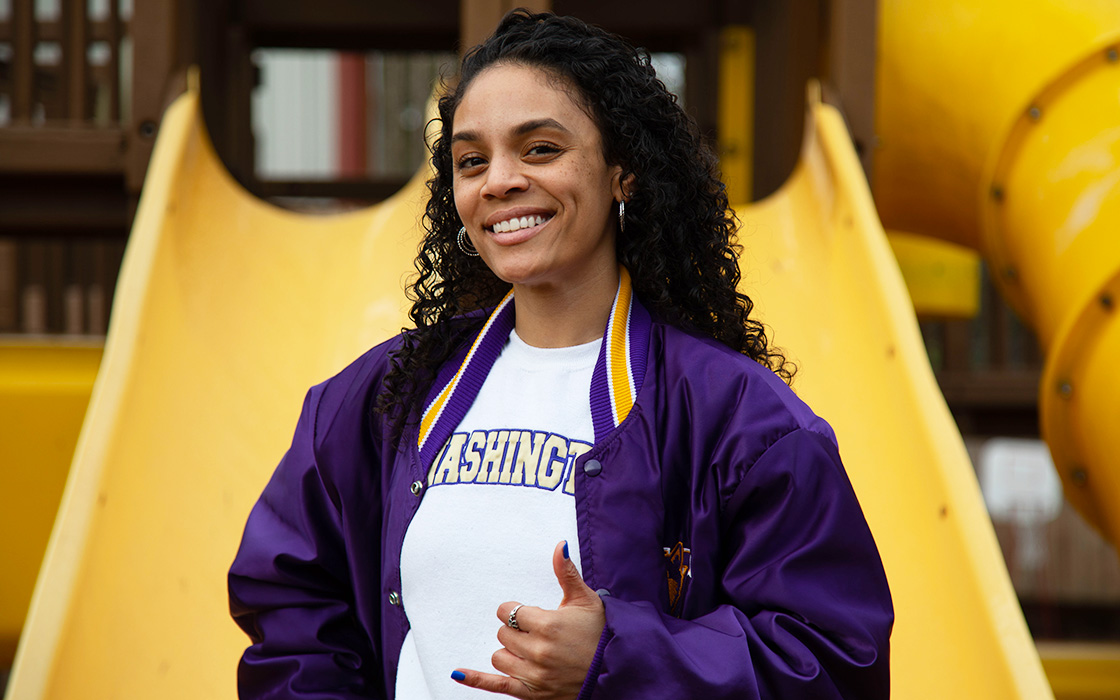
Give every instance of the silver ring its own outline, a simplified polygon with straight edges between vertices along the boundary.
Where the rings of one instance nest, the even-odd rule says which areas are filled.
[[[512,609],[508,617],[506,624],[509,627],[516,630],[520,630],[516,617],[517,611],[522,607],[521,603]]]

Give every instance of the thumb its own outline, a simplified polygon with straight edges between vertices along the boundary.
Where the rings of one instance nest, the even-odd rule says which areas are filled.
[[[554,550],[553,559],[554,572],[563,593],[563,598],[559,607],[584,604],[592,599],[598,600],[597,595],[587,586],[575,564],[569,557],[568,545],[566,541],[559,542]]]

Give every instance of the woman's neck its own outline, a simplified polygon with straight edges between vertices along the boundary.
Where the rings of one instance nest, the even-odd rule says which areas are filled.
[[[563,288],[521,285],[514,285],[514,302],[516,306],[515,328],[519,337],[527,344],[536,347],[567,347],[590,342],[602,336],[607,323],[619,284],[619,271],[615,268],[610,272],[594,276],[578,285]]]

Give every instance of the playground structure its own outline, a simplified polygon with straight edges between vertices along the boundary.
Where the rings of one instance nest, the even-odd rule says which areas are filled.
[[[1106,296],[1115,297],[1120,254],[1105,232],[1117,222],[1115,147],[1108,128],[1120,122],[1115,61],[1120,13],[1105,3],[1088,3],[1076,12],[1038,1],[1038,25],[998,28],[994,9],[973,11],[967,27],[946,27],[923,5],[898,2],[882,4],[878,121],[883,142],[876,153],[876,196],[873,202],[838,114],[811,98],[801,161],[786,186],[763,202],[735,207],[744,226],[744,287],[803,369],[796,388],[837,430],[846,462],[883,554],[899,614],[892,649],[895,697],[1046,698],[1051,694],[1010,587],[967,457],[931,376],[899,275],[874,207],[890,227],[937,234],[984,249],[1007,270],[1013,297],[1051,350],[1047,376],[1053,378],[1048,435],[1069,435],[1055,453],[1070,498],[1115,542],[1117,478],[1095,454],[1107,454],[1107,417],[1118,415],[1115,376],[1104,364],[1120,347]],[[102,367],[23,639],[8,698],[115,696],[232,697],[234,662],[245,638],[225,619],[224,575],[249,506],[285,447],[303,391],[403,324],[402,280],[411,268],[425,172],[381,206],[351,214],[317,219],[280,211],[247,195],[232,182],[209,146],[194,93],[187,93],[166,115],[132,238]],[[1008,33],[1025,46],[1005,59],[1025,70],[993,90],[973,64],[946,58],[963,52],[968,29],[985,42]],[[1046,256],[1057,210],[1085,212],[1084,192],[1098,193],[1067,255]],[[1054,190],[1051,162],[1080,148],[1094,157],[1096,190],[1079,179]],[[1029,51],[1032,32],[1061,35],[1063,51]],[[953,80],[969,82],[986,104],[963,97]],[[937,133],[913,127],[930,114],[943,119]],[[1071,366],[1100,375],[1064,375]]]
[[[982,252],[1004,295],[1035,330],[1047,356],[1040,394],[1042,428],[1070,502],[1114,545],[1120,542],[1120,472],[1114,456],[1120,452],[1120,433],[1109,427],[1120,414],[1120,375],[1113,366],[1120,355],[1120,324],[1115,321],[1120,275],[1120,131],[1120,7],[1108,0],[1056,3],[1033,0],[1006,11],[997,3],[941,3],[895,2],[882,4],[877,123],[882,145],[875,151],[875,200],[885,226],[946,239]]]

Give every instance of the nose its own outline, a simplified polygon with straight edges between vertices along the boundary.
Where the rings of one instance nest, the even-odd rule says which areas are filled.
[[[483,197],[496,198],[501,198],[516,192],[524,191],[528,188],[529,182],[522,169],[523,165],[518,158],[499,156],[494,156],[488,166],[485,175],[485,181],[481,193]]]

